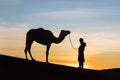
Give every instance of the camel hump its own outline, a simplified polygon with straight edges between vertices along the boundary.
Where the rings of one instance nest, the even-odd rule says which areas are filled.
[[[38,28],[36,29],[31,29],[26,33],[29,35],[31,35],[37,33],[38,34],[40,32],[44,32],[46,30],[42,28]]]
[[[34,30],[37,32],[37,31],[44,34],[48,33],[49,34],[53,33],[49,30],[47,30],[43,28],[39,28]]]
[[[45,30],[42,28],[38,28],[38,30]]]

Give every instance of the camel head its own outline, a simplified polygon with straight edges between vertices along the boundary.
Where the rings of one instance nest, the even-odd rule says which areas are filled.
[[[70,32],[69,30],[61,30],[61,34],[65,36],[66,36],[71,33]]]

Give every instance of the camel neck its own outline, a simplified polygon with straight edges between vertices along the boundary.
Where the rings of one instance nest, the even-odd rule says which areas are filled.
[[[62,31],[59,36],[60,37],[55,37],[53,41],[55,41],[53,42],[57,44],[61,42],[62,42],[66,35],[65,34],[64,35]]]

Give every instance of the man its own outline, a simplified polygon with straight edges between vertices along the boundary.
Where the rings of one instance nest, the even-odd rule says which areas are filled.
[[[84,38],[80,38],[79,40],[81,45],[80,46],[78,52],[79,53],[78,56],[79,68],[82,69],[84,68],[84,64],[85,60],[84,56],[84,52],[86,44],[83,39]]]

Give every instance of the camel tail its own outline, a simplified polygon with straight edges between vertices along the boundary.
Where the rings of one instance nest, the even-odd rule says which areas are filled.
[[[27,47],[28,39],[26,35],[26,39],[25,46],[24,53],[27,54]]]
[[[28,59],[27,56],[27,52],[29,48],[29,38],[28,40],[29,37],[27,32],[26,37],[25,47],[24,51],[26,59]]]
[[[29,44],[29,32],[31,31],[27,32],[26,37],[25,46],[24,53],[26,54],[28,50]]]
[[[27,48],[25,46],[24,53],[27,54]]]

